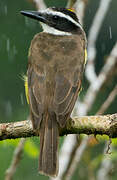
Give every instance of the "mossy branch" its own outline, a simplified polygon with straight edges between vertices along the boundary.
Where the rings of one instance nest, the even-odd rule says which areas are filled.
[[[66,126],[62,129],[61,127],[60,132],[60,136],[71,134],[92,134],[96,135],[99,134],[103,135],[104,134],[108,135],[110,137],[117,137],[117,112],[116,114],[108,115],[102,115],[90,116],[74,117],[68,120]],[[6,123],[0,124],[0,140],[11,139],[26,137],[37,136],[36,132],[33,131],[31,121],[29,120],[25,120],[27,121],[14,122],[10,123]]]

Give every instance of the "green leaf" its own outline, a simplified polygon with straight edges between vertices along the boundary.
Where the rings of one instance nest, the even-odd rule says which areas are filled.
[[[104,142],[105,140],[109,140],[109,137],[106,135],[96,135],[96,139],[100,142]]]
[[[93,159],[90,163],[90,164],[94,169],[97,168],[97,167],[101,162],[104,156],[105,155],[101,154],[99,155]]]
[[[113,145],[117,146],[117,138],[113,138],[111,139],[112,141],[112,145]]]
[[[21,139],[10,139],[12,140],[8,139],[6,140],[0,141],[0,146],[2,146],[6,147],[12,145],[13,146],[17,146],[20,140]]]
[[[28,139],[25,143],[24,148],[24,150],[27,154],[28,155],[33,158],[37,158],[39,154],[39,152],[38,148],[32,140]]]

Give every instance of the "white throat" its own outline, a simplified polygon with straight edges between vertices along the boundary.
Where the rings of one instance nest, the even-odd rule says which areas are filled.
[[[67,36],[72,35],[71,33],[58,30],[54,28],[49,26],[46,24],[41,22],[40,24],[42,25],[43,31],[44,32],[55,35],[69,35]]]

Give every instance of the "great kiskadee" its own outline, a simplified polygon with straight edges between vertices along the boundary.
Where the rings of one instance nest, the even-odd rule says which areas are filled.
[[[28,95],[29,99],[30,111],[33,129],[39,132],[40,140],[40,149],[39,168],[39,172],[46,175],[51,176],[57,176],[58,172],[58,149],[59,131],[59,127],[65,127],[66,122],[69,118],[81,87],[81,82],[84,69],[85,61],[86,37],[83,29],[75,13],[70,9],[62,8],[58,8],[52,7],[38,12],[36,11],[21,11],[22,14],[31,18],[35,19],[41,23],[43,31],[34,37],[31,43],[28,62],[28,68],[27,72],[28,82]]]

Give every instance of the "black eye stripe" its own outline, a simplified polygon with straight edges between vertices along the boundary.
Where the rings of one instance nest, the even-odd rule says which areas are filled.
[[[53,20],[51,26],[52,26],[56,29],[67,32],[77,32],[78,27],[73,23],[67,19],[63,17],[59,17],[58,16],[59,20],[54,20],[54,23]]]

